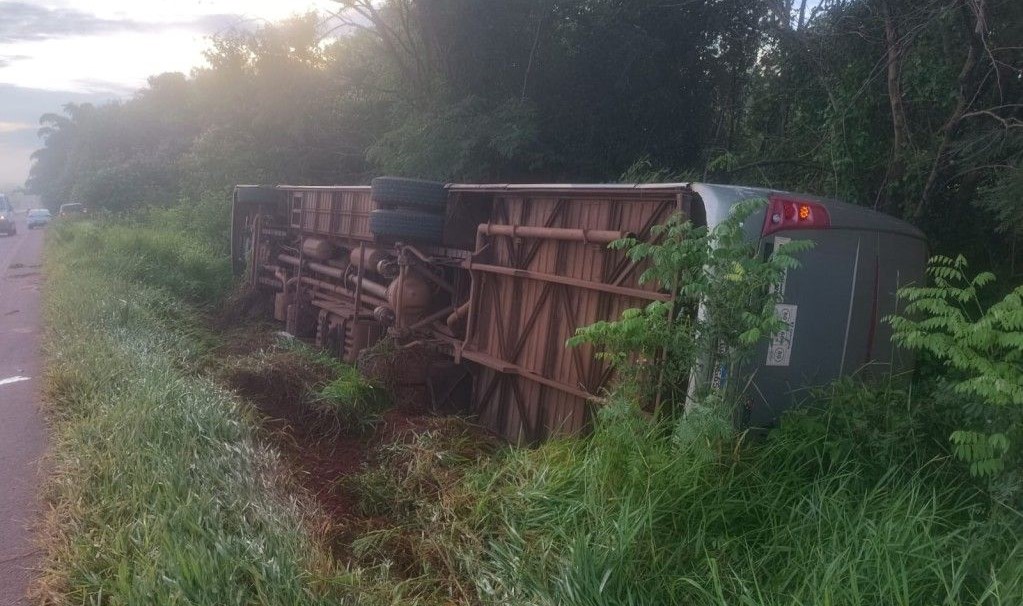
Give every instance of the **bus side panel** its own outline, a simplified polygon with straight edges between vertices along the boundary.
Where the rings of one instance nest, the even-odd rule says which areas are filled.
[[[848,372],[847,350],[865,350],[864,319],[862,315],[863,281],[873,273],[864,266],[871,263],[876,236],[860,231],[828,230],[822,231],[783,232],[768,239],[776,245],[788,239],[808,239],[814,241],[814,248],[797,256],[802,267],[789,271],[784,282],[782,300],[777,309],[788,317],[791,327],[760,347],[753,356],[752,382],[748,390],[745,420],[754,427],[775,425],[783,412],[807,397],[808,388],[825,384],[840,376],[844,364]]]
[[[927,251],[924,241],[907,236],[859,229],[832,229],[823,231],[780,233],[781,238],[808,239],[815,241],[814,248],[798,256],[802,266],[787,275],[780,310],[793,317],[792,328],[761,347],[753,359],[753,380],[747,396],[746,422],[754,426],[776,425],[783,412],[805,400],[811,388],[825,385],[845,375],[876,376],[890,372],[898,373],[912,368],[912,356],[895,348],[891,341],[891,327],[885,318],[900,311],[897,290],[905,285],[923,283]]]
[[[912,285],[925,287],[926,281],[925,269],[928,255],[927,245],[919,239],[904,236],[881,233],[879,237],[878,255],[878,322],[875,328],[876,335],[869,358],[881,364],[880,369],[895,374],[907,372],[913,368],[914,359],[911,352],[898,348],[891,342],[892,328],[885,318],[902,312],[905,304],[898,299],[897,292],[900,288]]]

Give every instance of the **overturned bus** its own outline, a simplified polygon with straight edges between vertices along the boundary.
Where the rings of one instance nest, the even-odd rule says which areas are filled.
[[[802,391],[871,366],[898,373],[912,364],[893,347],[885,317],[898,311],[897,289],[923,280],[927,251],[923,234],[907,223],[861,207],[811,196],[763,189],[694,183],[625,185],[533,184],[448,184],[383,177],[366,187],[238,186],[234,193],[232,220],[232,265],[273,305],[274,315],[294,335],[310,339],[349,363],[390,333],[400,342],[434,352],[421,378],[434,405],[453,404],[477,416],[481,423],[513,442],[536,442],[558,434],[582,432],[589,423],[594,398],[609,386],[612,371],[588,346],[565,347],[578,327],[618,318],[624,310],[672,297],[656,284],[639,284],[642,268],[607,244],[628,235],[650,240],[652,228],[678,212],[711,229],[725,219],[733,206],[752,197],[769,200],[765,208],[745,221],[744,230],[766,255],[774,245],[794,239],[814,239],[814,249],[801,255],[802,268],[786,277],[777,311],[787,328],[759,346],[742,419],[752,426],[769,426],[800,399]]]

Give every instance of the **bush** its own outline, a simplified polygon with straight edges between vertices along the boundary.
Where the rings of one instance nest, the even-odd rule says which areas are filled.
[[[949,456],[947,434],[957,423],[955,404],[928,389],[920,389],[914,398],[907,386],[893,381],[866,383],[852,377],[846,377],[828,386],[814,390],[811,396],[798,408],[788,411],[781,426],[773,431],[772,439],[782,439],[795,444],[808,444],[819,451],[825,462],[833,461],[841,465],[855,465],[862,476],[876,478],[895,467],[911,472]]]
[[[952,432],[950,438],[957,456],[969,464],[971,473],[980,477],[1000,476],[1000,489],[1019,498],[1023,493],[1023,477],[1020,470],[1023,459],[1023,286],[1018,287],[992,306],[981,304],[981,292],[994,281],[994,275],[985,271],[970,279],[967,275],[968,264],[962,256],[954,259],[939,256],[932,259],[927,270],[934,286],[902,288],[898,296],[908,302],[902,316],[890,317],[895,343],[907,349],[924,352],[938,360],[944,371],[944,380],[952,391],[967,399],[966,424]]]

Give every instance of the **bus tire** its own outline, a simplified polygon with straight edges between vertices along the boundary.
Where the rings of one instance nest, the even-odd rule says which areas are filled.
[[[436,214],[415,211],[383,209],[378,209],[371,212],[369,222],[371,232],[376,236],[394,239],[407,239],[425,243],[440,244],[443,238],[444,217]]]
[[[379,177],[372,180],[372,198],[379,206],[386,208],[398,207],[425,211],[442,212],[446,209],[447,199],[447,190],[443,183],[421,180],[390,177]]]

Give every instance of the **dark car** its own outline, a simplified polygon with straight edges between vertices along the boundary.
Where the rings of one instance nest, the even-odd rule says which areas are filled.
[[[17,233],[14,209],[5,195],[0,194],[0,232],[9,235],[13,235]]]

